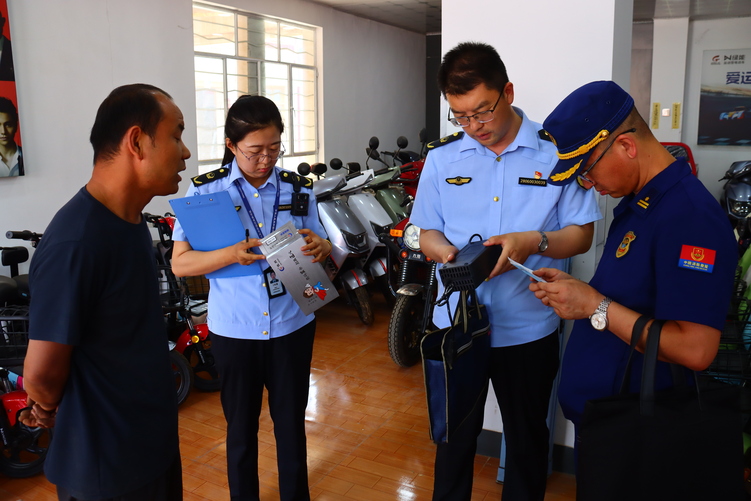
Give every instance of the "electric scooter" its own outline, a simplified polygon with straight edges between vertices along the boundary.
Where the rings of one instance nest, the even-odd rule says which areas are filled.
[[[366,231],[369,250],[366,256],[361,260],[361,268],[366,270],[372,280],[382,292],[387,302],[392,302],[393,296],[388,288],[388,273],[387,256],[388,250],[380,240],[379,235],[383,233],[388,233],[393,223],[391,218],[384,208],[378,201],[370,184],[379,176],[374,176],[374,170],[366,169],[357,176],[350,178],[346,186],[339,191],[338,195],[346,199],[347,204],[354,215],[359,219]],[[339,167],[339,163],[332,161],[332,168]]]
[[[348,184],[347,176],[336,176],[320,178],[325,170],[322,166],[317,164],[319,179],[313,183],[313,192],[316,197],[319,219],[327,234],[332,245],[332,252],[323,264],[330,280],[342,290],[348,302],[354,306],[362,322],[369,326],[373,321],[373,312],[369,294],[366,287],[369,282],[368,275],[362,270],[362,260],[371,252],[366,229],[344,200],[336,194]],[[298,167],[298,173],[306,177],[311,171],[311,165],[302,162]],[[353,165],[349,174],[357,174],[357,169]],[[341,165],[341,160],[333,159],[332,164]]]

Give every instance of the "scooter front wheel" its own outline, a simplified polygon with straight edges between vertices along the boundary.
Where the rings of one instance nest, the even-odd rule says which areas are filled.
[[[19,422],[10,431],[8,438],[9,444],[1,449],[0,456],[0,473],[12,478],[27,478],[42,473],[45,460],[54,429],[29,428]]]
[[[374,317],[369,293],[364,285],[353,290],[347,289],[347,294],[350,301],[355,308],[363,324],[370,325],[373,323]]]
[[[420,360],[420,343],[424,334],[422,330],[423,317],[425,309],[425,294],[412,295],[397,294],[395,305],[390,319],[388,333],[388,347],[391,358],[399,367],[411,367]]]
[[[169,353],[171,369],[175,382],[177,397],[177,401],[178,405],[182,404],[187,398],[194,383],[194,377],[193,370],[185,356],[175,350],[171,350]]]

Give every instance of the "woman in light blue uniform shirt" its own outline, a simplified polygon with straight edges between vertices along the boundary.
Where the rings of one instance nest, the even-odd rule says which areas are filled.
[[[309,197],[307,215],[292,215],[291,207],[295,198],[294,181],[308,181],[274,165],[284,151],[281,138],[284,126],[279,110],[271,100],[261,96],[241,96],[229,110],[225,125],[226,149],[223,168],[195,177],[187,196],[228,191],[251,238],[228,247],[208,252],[194,251],[177,221],[173,235],[174,245],[172,265],[176,276],[189,276],[207,274],[236,262],[252,268],[250,276],[211,279],[210,288],[208,323],[212,338],[212,350],[221,380],[221,401],[227,424],[227,453],[229,486],[232,500],[259,500],[258,463],[258,431],[264,386],[268,392],[268,400],[276,439],[281,501],[309,500],[306,455],[305,417],[315,325],[314,314],[305,315],[286,290],[279,287],[264,256],[255,253],[262,238],[291,220],[305,239],[304,254],[314,256],[314,262],[323,262],[332,249],[319,222],[315,198],[309,188],[301,188]]]

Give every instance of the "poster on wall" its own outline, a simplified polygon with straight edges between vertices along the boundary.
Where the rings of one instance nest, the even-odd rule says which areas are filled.
[[[0,178],[24,176],[24,168],[22,154],[22,147],[19,126],[17,98],[15,76],[11,43],[7,0],[0,0]]]
[[[733,50],[713,50],[704,51],[703,58],[698,131],[698,144],[711,145],[724,145],[751,146],[751,49],[737,49]]]

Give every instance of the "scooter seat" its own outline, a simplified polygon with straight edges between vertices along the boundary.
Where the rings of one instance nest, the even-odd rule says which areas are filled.
[[[18,298],[18,285],[16,281],[10,277],[0,276],[0,306],[10,303],[12,304],[17,302]]]
[[[26,304],[30,299],[29,274],[21,274],[23,275],[18,275],[13,279],[16,281],[18,289],[17,292],[23,303]]]

